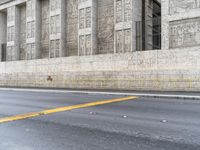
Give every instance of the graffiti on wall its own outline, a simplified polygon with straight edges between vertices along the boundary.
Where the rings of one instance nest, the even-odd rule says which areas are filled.
[[[200,45],[200,18],[196,18],[198,19],[193,19],[177,21],[173,22],[170,23],[170,46],[171,48],[182,47],[195,46]]]
[[[188,11],[192,9],[195,9],[200,8],[200,0],[170,0],[170,1],[169,5],[170,3],[169,12],[171,15],[178,13],[183,13]]]

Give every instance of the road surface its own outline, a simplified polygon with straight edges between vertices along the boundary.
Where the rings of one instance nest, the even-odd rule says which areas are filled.
[[[139,98],[131,98],[127,100],[122,100],[125,96],[91,94],[69,93],[56,93],[12,91],[0,91],[0,121],[6,117],[11,118],[10,122],[0,122],[0,150],[200,150],[200,101],[196,100],[166,99],[137,97]],[[73,108],[65,111],[58,111],[51,114],[45,114],[37,113],[40,115],[30,118],[28,117],[22,120],[16,119],[16,115],[27,114],[34,112],[40,112],[44,110],[50,110],[60,108]],[[95,102],[104,102],[109,99],[109,103],[101,105]],[[83,104],[93,104],[93,106],[88,106]],[[114,102],[117,98],[118,102]],[[77,107],[75,110],[73,106]]]

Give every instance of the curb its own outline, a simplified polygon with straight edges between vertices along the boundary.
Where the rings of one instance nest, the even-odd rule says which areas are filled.
[[[10,91],[33,92],[51,93],[67,93],[84,94],[92,94],[109,95],[115,95],[132,96],[140,96],[144,97],[161,98],[166,98],[179,99],[196,100],[200,100],[200,96],[185,95],[171,94],[152,94],[140,93],[124,92],[106,92],[90,91],[85,91],[67,90],[57,90],[49,89],[51,90],[41,89],[29,89],[7,88],[0,88],[1,91]]]

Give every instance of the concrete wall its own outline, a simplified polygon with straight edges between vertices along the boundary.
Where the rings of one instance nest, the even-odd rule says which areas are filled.
[[[135,90],[181,91],[200,91],[200,58],[199,60],[200,52],[200,47],[190,49],[188,48],[184,49],[160,50],[119,54],[111,54],[91,56],[71,57],[52,59],[46,59],[26,61],[6,62],[0,62],[0,86],[39,87],[78,88],[101,89],[112,89]]]

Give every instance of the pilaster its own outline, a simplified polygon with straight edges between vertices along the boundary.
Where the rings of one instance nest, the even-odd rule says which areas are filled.
[[[19,60],[20,53],[19,48],[19,8],[16,6],[12,6],[7,9],[7,56],[6,56],[8,61],[12,61]]]
[[[27,5],[26,26],[26,38],[27,48],[26,55],[26,59],[37,59],[41,57],[40,55],[41,51],[41,42],[40,44],[41,38],[41,34],[40,36],[41,28],[41,5],[39,0],[29,0],[27,1]]]
[[[67,56],[66,55],[66,34],[65,30],[66,24],[65,22],[66,16],[65,14],[66,0],[50,0],[50,36],[50,58],[61,57]]]
[[[78,16],[79,20],[78,35],[79,40],[78,47],[78,54],[79,56],[86,55],[92,55],[96,54],[97,48],[97,35],[96,31],[97,21],[97,1],[95,0],[79,0],[78,11]]]

